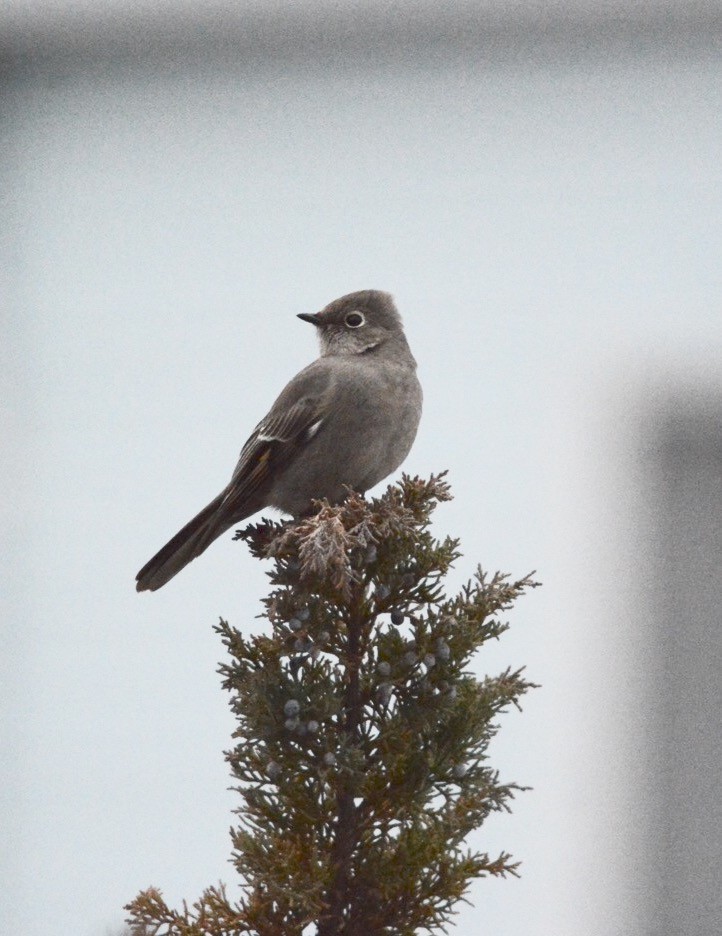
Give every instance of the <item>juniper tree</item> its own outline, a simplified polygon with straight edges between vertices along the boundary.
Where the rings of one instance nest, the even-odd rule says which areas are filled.
[[[223,885],[209,888],[192,907],[173,912],[155,888],[141,893],[128,907],[133,934],[181,936],[263,936],[411,934],[443,930],[474,878],[515,874],[517,866],[506,852],[494,857],[465,848],[465,839],[492,811],[507,810],[518,785],[502,782],[487,760],[487,748],[498,727],[496,718],[531,687],[519,670],[477,680],[470,666],[477,650],[508,627],[499,617],[534,581],[478,572],[455,596],[445,596],[442,580],[460,554],[457,539],[436,540],[429,529],[435,504],[451,498],[443,475],[426,480],[405,478],[370,502],[353,493],[338,507],[323,503],[316,514],[298,522],[261,522],[238,533],[256,558],[272,560],[271,591],[263,603],[268,632],[250,638],[224,620],[216,627],[229,654],[220,669],[238,723],[232,748],[226,755],[242,801],[238,827],[232,830],[233,862],[243,882],[243,897],[232,903]]]

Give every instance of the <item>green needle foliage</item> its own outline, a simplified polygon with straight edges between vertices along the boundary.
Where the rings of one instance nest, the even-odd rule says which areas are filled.
[[[497,730],[497,717],[532,687],[517,670],[479,681],[471,672],[472,657],[486,641],[496,638],[509,626],[496,617],[536,582],[480,572],[454,598],[443,595],[442,580],[459,555],[457,539],[435,540],[428,527],[436,504],[451,498],[443,475],[424,480],[407,477],[370,502],[353,493],[338,507],[323,503],[316,514],[299,522],[263,522],[238,533],[256,557],[273,561],[271,594],[264,601],[269,633],[249,638],[223,620],[217,628],[230,656],[220,669],[238,722],[234,747],[226,755],[243,801],[238,828],[232,830],[233,861],[246,887],[241,901],[231,904],[223,887],[208,889],[192,907],[172,912],[155,888],[141,893],[128,907],[132,934],[147,936],[256,936],[368,936],[443,931],[474,878],[515,874],[517,866],[505,852],[495,857],[465,849],[463,840],[492,812],[507,809],[518,785],[502,783],[487,759],[487,746]]]

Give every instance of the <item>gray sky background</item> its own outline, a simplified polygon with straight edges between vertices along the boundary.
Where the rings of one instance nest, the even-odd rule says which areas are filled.
[[[425,411],[418,439],[404,469],[421,475],[448,468],[456,500],[438,511],[437,532],[461,536],[464,555],[449,585],[455,588],[480,564],[520,576],[535,568],[545,587],[518,605],[510,634],[479,658],[480,672],[521,665],[544,687],[505,722],[492,751],[503,777],[533,786],[509,816],[492,817],[473,844],[523,859],[522,880],[478,882],[459,917],[458,932],[504,932],[505,936],[619,936],[640,930],[641,896],[632,847],[643,787],[645,614],[648,582],[640,580],[640,442],[669,398],[718,392],[722,328],[722,127],[719,62],[703,30],[679,45],[673,32],[621,43],[572,39],[527,55],[501,45],[456,53],[420,43],[398,60],[354,50],[347,61],[228,60],[132,62],[9,72],[2,107],[2,364],[3,582],[1,876],[0,931],[95,936],[121,927],[124,903],[152,883],[176,904],[220,879],[234,884],[228,833],[235,801],[223,756],[233,725],[215,670],[222,651],[211,625],[221,616],[252,630],[266,586],[263,568],[227,535],[159,593],[138,596],[132,587],[136,569],[226,483],[241,444],[290,376],[316,355],[313,331],[294,317],[353,289],[374,287],[395,293],[425,387]]]

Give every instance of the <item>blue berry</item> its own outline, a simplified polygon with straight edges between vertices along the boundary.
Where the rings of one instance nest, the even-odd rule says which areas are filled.
[[[377,697],[380,702],[385,705],[389,703],[392,693],[392,687],[390,683],[385,683],[380,685],[377,692]]]

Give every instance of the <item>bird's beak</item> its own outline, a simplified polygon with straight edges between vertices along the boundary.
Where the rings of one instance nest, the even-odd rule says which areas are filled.
[[[311,323],[317,327],[321,327],[321,321],[318,313],[301,313],[296,316],[303,321]]]

